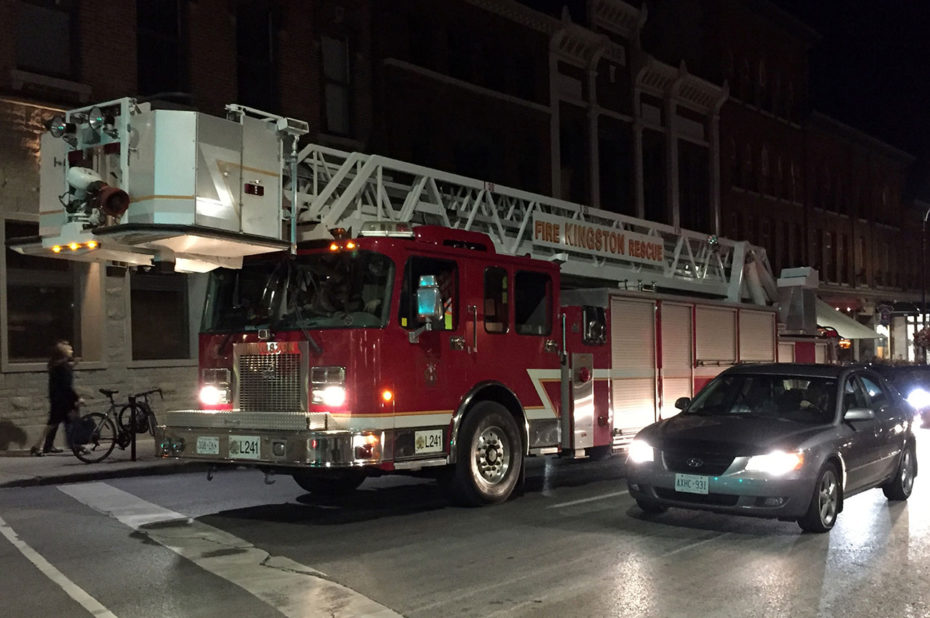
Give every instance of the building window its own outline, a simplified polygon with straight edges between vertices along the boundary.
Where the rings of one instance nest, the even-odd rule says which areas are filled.
[[[669,224],[670,220],[667,203],[666,162],[666,139],[664,134],[657,131],[643,129],[642,140],[644,208],[645,218],[651,221]]]
[[[695,231],[710,233],[712,226],[712,213],[710,205],[710,188],[709,184],[710,168],[710,160],[707,148],[684,140],[678,140],[679,148],[679,223],[681,227]]]
[[[770,169],[769,154],[767,146],[763,145],[760,158],[760,174],[761,178],[760,183],[760,192],[764,194],[768,194],[772,192],[770,181]]]
[[[756,180],[753,171],[753,157],[752,146],[747,143],[744,149],[744,154],[742,164],[742,182],[744,187],[750,190],[756,190],[757,186]]]
[[[72,343],[76,357],[97,360],[100,349],[94,340],[88,341],[83,326],[82,307],[99,308],[101,299],[92,297],[90,289],[86,286],[88,266],[75,262],[22,255],[10,249],[5,249],[5,287],[7,330],[3,339],[6,350],[6,358],[13,363],[46,361],[56,340],[65,339]],[[38,236],[38,224],[8,220],[4,224],[5,239]]]
[[[163,94],[184,92],[187,88],[186,39],[184,32],[186,0],[136,0],[137,18],[137,61],[139,94],[146,95]]]
[[[327,132],[338,135],[349,135],[351,131],[351,78],[348,43],[347,39],[322,36],[321,43],[324,82],[325,116],[325,124]]]
[[[73,0],[24,0],[19,3],[19,18],[15,29],[16,35],[16,66],[20,69],[57,77],[72,78],[76,72],[73,36],[75,16],[74,4]]]
[[[131,273],[129,279],[131,312],[131,343],[133,360],[163,360],[186,359],[191,357],[189,329],[189,314],[188,275],[172,273],[168,274],[136,272]]]
[[[737,147],[734,139],[730,138],[728,145],[728,152],[730,180],[731,186],[736,187],[741,187],[741,172]]]
[[[238,76],[238,103],[266,111],[274,112],[279,109],[276,64],[277,27],[274,13],[266,0],[257,0],[238,5],[236,17],[237,62]]]

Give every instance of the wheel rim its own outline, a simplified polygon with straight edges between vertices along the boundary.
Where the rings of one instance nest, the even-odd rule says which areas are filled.
[[[835,475],[832,471],[828,470],[822,476],[818,486],[818,504],[821,521],[823,525],[828,526],[832,524],[836,517],[838,501],[838,487]]]
[[[510,459],[511,449],[506,434],[500,427],[492,426],[484,429],[476,438],[472,467],[477,479],[489,485],[496,485],[504,480],[510,467]]]
[[[905,494],[910,494],[914,481],[914,477],[912,472],[913,462],[910,450],[906,450],[904,454],[904,458],[902,462],[900,474],[900,482]]]

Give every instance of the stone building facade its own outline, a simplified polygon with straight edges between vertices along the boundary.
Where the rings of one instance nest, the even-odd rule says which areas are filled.
[[[54,111],[126,96],[148,97],[156,104],[222,114],[225,103],[235,102],[309,121],[310,140],[343,149],[377,153],[685,228],[748,240],[766,246],[775,268],[816,263],[825,274],[826,291],[901,298],[914,293],[913,262],[882,253],[891,239],[913,243],[908,226],[896,222],[910,212],[902,199],[908,157],[852,129],[809,113],[807,54],[817,35],[762,0],[654,1],[647,5],[619,0],[240,0],[0,0],[0,218],[6,238],[35,234],[38,217],[38,136]],[[204,277],[148,273],[20,256],[3,246],[0,258],[0,449],[25,448],[41,427],[46,410],[44,361],[50,344],[62,336],[73,340],[80,356],[75,382],[92,405],[100,404],[99,386],[124,392],[159,386],[167,393],[163,408],[195,405],[198,315],[205,286]]]

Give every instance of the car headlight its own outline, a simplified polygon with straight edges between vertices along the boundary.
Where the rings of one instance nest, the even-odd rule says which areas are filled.
[[[640,464],[654,461],[655,453],[655,449],[645,441],[640,439],[634,439],[630,444],[628,451],[628,457],[629,461],[635,464]]]
[[[928,407],[930,407],[930,393],[921,388],[916,388],[908,394],[907,399],[908,403],[913,407],[918,410]]]
[[[782,476],[792,471],[800,469],[803,465],[804,459],[803,453],[796,452],[773,451],[767,454],[755,456],[751,457],[747,463],[745,470],[752,472],[760,472],[775,476]]]

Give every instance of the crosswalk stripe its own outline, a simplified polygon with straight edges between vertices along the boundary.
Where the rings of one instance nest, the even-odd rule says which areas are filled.
[[[117,618],[114,614],[50,563],[34,549],[19,538],[15,531],[0,516],[0,533],[35,566],[41,572],[60,587],[67,594],[93,615],[100,618]]]
[[[244,589],[285,615],[296,617],[364,616],[374,618],[395,617],[399,614],[353,590],[324,578],[323,573],[281,556],[272,556],[247,541],[226,532],[139,498],[102,482],[58,486],[59,490],[84,504],[117,520],[210,572]]]

